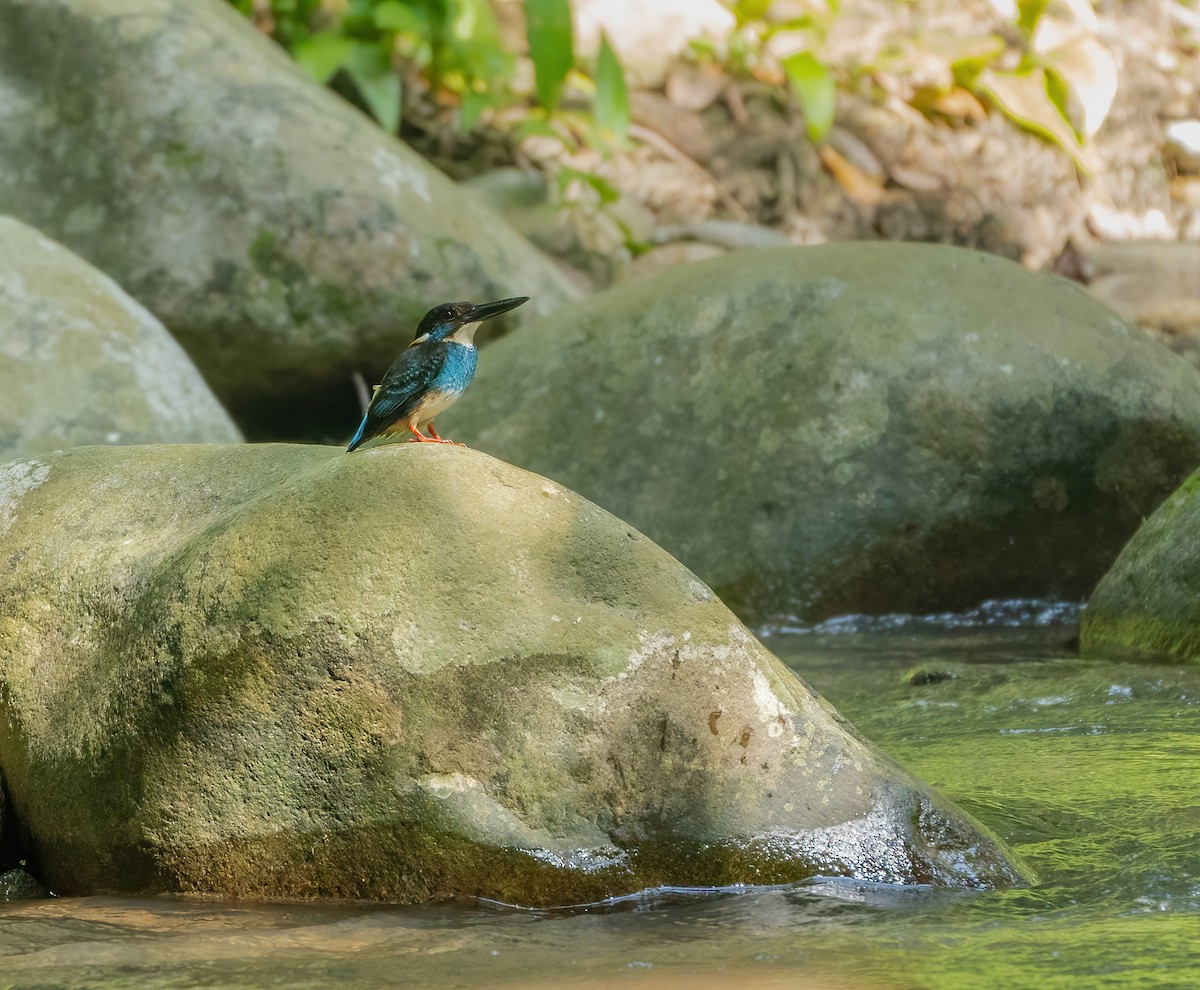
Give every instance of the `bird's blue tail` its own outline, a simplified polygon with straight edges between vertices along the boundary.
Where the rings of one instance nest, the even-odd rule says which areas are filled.
[[[350,441],[347,448],[347,452],[352,452],[364,442],[364,434],[366,427],[368,417],[365,415],[358,429]]]

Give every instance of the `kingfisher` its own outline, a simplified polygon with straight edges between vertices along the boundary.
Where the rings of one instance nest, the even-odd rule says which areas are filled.
[[[477,351],[473,338],[481,323],[506,313],[525,303],[529,297],[519,296],[481,304],[462,302],[444,303],[433,308],[422,318],[413,341],[391,366],[375,390],[362,422],[347,448],[350,453],[369,440],[407,431],[413,435],[408,442],[453,443],[437,434],[433,418],[456,401],[472,380],[476,371]],[[429,435],[420,432],[427,427]]]

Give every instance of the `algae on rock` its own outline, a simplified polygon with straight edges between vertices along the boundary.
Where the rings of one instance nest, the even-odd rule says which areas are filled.
[[[316,84],[222,0],[5,0],[0,9],[0,209],[18,216],[66,244],[116,279],[170,329],[238,420],[256,437],[335,439],[352,430],[357,405],[350,375],[357,370],[375,380],[408,342],[422,313],[446,300],[530,295],[529,314],[549,312],[575,294],[555,265],[466,192],[339,97]]]
[[[0,402],[0,459],[87,444],[140,444],[156,442],[227,442],[240,440],[240,434],[181,348],[158,322],[109,278],[69,251],[19,221],[0,216]]]
[[[1000,844],[874,749],[764,648],[688,570],[628,525],[560,486],[473,451],[433,445],[392,445],[351,455],[325,447],[252,445],[78,449],[6,466],[26,483],[0,493],[0,554],[13,563],[0,577],[0,763],[34,861],[56,892],[206,891],[228,896],[381,898],[400,901],[474,894],[522,904],[580,903],[658,885],[784,882],[820,874],[958,886],[1005,886],[1023,878]]]
[[[598,294],[491,346],[473,386],[440,424],[467,443],[567,484],[633,524],[690,567],[747,621],[770,622],[795,614],[808,621],[853,612],[925,612],[967,608],[994,597],[1084,597],[1140,522],[1200,461],[1200,374],[1073,285],[992,256],[930,244],[845,243],[735,253]]]
[[[1183,661],[1200,661],[1200,471],[1190,477],[1138,530],[1092,593],[1082,616],[1080,630],[1081,648],[1086,652],[1166,655]]]

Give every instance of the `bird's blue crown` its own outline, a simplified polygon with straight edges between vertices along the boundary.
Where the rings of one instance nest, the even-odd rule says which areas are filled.
[[[477,306],[468,302],[451,302],[439,305],[430,310],[420,321],[414,339],[421,340],[440,341],[450,336],[460,327],[469,321]]]

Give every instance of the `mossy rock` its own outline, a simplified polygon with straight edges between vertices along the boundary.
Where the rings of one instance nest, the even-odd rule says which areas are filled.
[[[999,843],[876,751],[764,648],[688,570],[628,525],[552,482],[459,447],[393,445],[350,455],[330,448],[278,445],[84,448],[8,464],[0,472],[0,601],[0,763],[31,861],[56,893],[192,891],[230,896],[378,898],[404,902],[472,894],[529,905],[586,902],[658,885],[786,882],[821,874],[959,886],[1006,886],[1023,877]]]
[[[596,295],[489,347],[474,385],[439,423],[452,437],[565,483],[639,528],[690,567],[746,620],[819,619],[846,613],[924,612],[970,608],[989,598],[1085,597],[1139,524],[1200,461],[1200,374],[1070,283],[985,254],[931,244],[845,243],[735,253]]]
[[[142,444],[156,442],[232,442],[241,435],[181,348],[158,321],[105,275],[37,231],[11,218],[0,217],[0,410],[0,459],[87,444]]]
[[[512,320],[549,312],[576,294],[551,262],[478,201],[340,97],[319,86],[224,0],[6,0],[0,7],[0,208],[54,237],[115,278],[170,329],[247,432],[257,438],[348,438],[358,417],[351,375],[357,370],[374,383],[411,338],[420,315],[440,301],[527,295],[533,298]]]
[[[1193,662],[1200,660],[1200,471],[1192,476],[1141,526],[1091,595],[1081,620],[1081,648],[1086,652],[1170,657]]]

